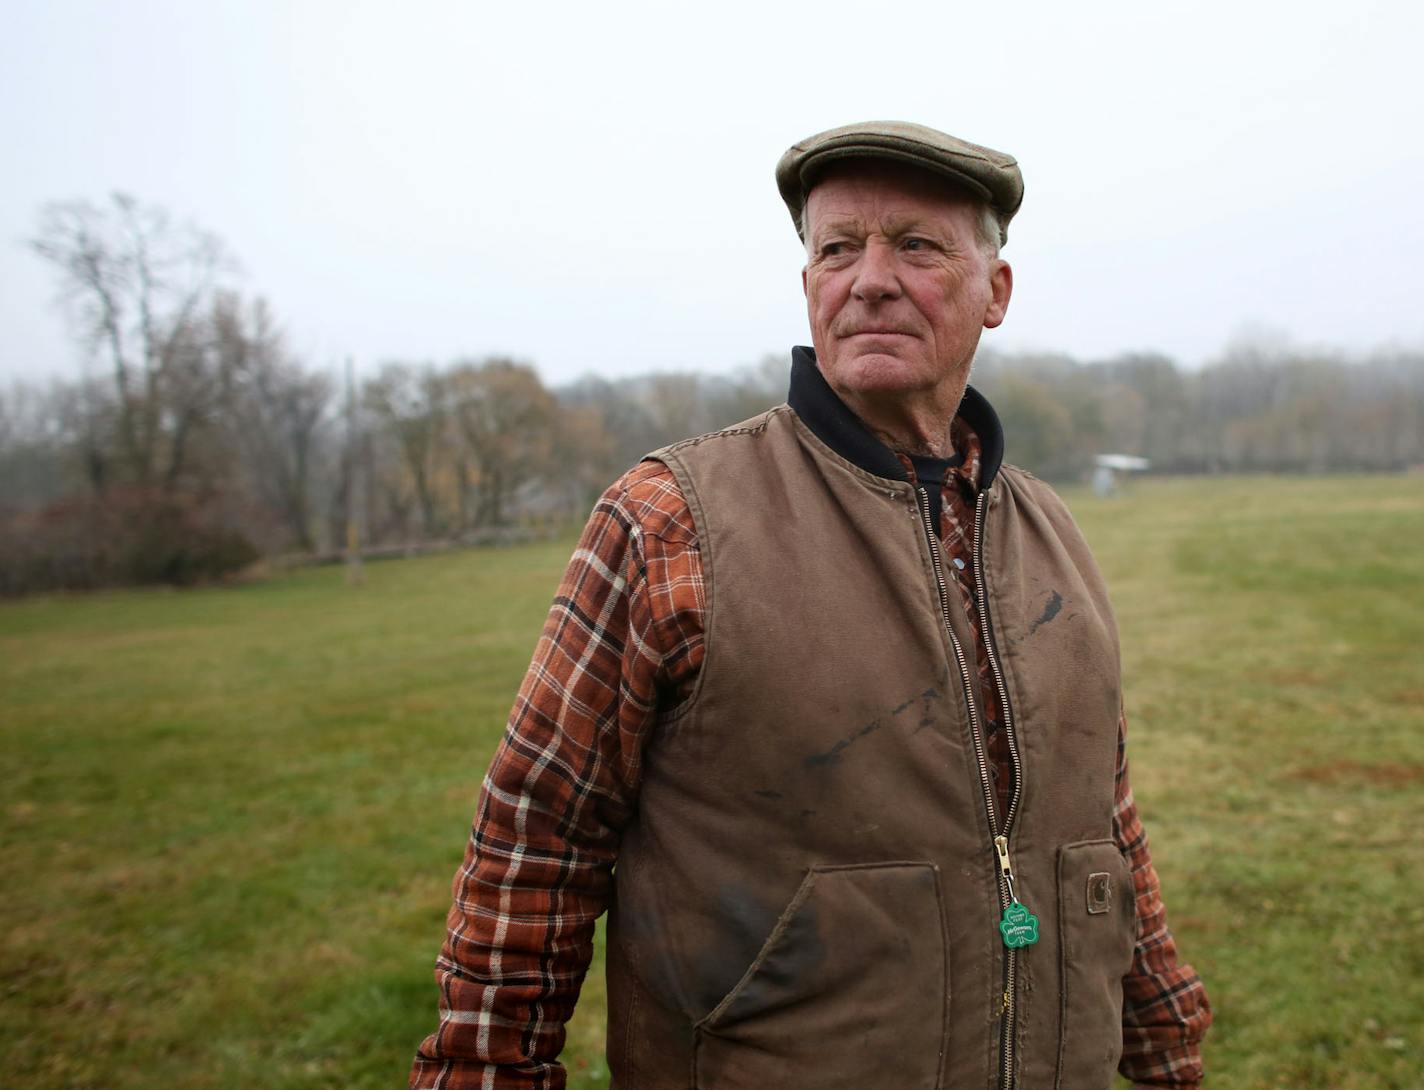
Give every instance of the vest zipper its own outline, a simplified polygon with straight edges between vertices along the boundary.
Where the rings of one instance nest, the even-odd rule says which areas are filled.
[[[942,620],[956,658],[965,692],[969,714],[971,733],[991,835],[999,834],[993,797],[992,781],[985,748],[983,743],[973,682],[964,651],[952,628],[948,604],[948,594],[937,537],[932,525],[928,496],[924,488],[917,486],[916,490],[923,529],[927,536],[938,593]],[[1001,881],[1002,909],[1009,905],[1007,885]]]
[[[1008,895],[1014,896],[1008,865],[1008,840],[1020,797],[1023,777],[1020,756],[1015,738],[1008,692],[996,654],[988,610],[983,558],[984,522],[988,492],[984,489],[976,496],[975,533],[972,552],[976,590],[976,602],[986,653],[1002,709],[1004,735],[1008,750],[1012,784],[1009,801],[1001,830],[1003,873],[1000,880],[1001,891],[1006,882],[1010,883]],[[1014,1063],[1014,1040],[1016,1033],[1016,976],[1018,949],[1006,948],[1005,978],[1006,982],[1001,1031],[1001,1062],[1000,1083],[1004,1090],[1012,1090],[1015,1082]]]
[[[1008,746],[1013,777],[1012,789],[1001,832],[1007,836],[1015,816],[1021,793],[1022,779],[1021,761],[1013,729],[1011,709],[1006,684],[996,655],[991,623],[988,612],[983,560],[984,515],[986,508],[987,492],[981,492],[977,497],[975,517],[975,535],[973,549],[974,576],[976,587],[976,603],[990,666],[1003,711],[1005,738]]]
[[[922,527],[926,535],[938,592],[942,619],[958,664],[965,693],[974,748],[988,824],[994,844],[1001,914],[1012,904],[1013,893],[1009,868],[1001,864],[1008,859],[1008,836],[1018,803],[1022,781],[1017,747],[1013,736],[1007,690],[993,648],[988,619],[982,559],[983,521],[987,492],[980,492],[976,504],[973,554],[976,605],[990,667],[1003,710],[1005,736],[1008,744],[1013,784],[1003,826],[998,825],[993,786],[974,693],[974,685],[965,654],[951,626],[947,589],[938,541],[932,522],[928,492],[918,484],[915,488]],[[1005,947],[1003,1002],[1000,1009],[1000,1061],[999,1084],[1001,1090],[1014,1090],[1014,1036],[1016,1029],[1017,949]]]

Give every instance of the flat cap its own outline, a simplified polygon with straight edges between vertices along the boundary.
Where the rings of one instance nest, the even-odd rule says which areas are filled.
[[[876,121],[843,126],[814,135],[790,146],[776,166],[776,181],[799,235],[806,196],[825,167],[832,162],[849,159],[886,159],[908,163],[946,176],[972,194],[986,201],[998,216],[1002,241],[1006,240],[1008,223],[1020,207],[1023,196],[1023,181],[1017,162],[1012,156],[962,140],[934,129],[906,122]]]

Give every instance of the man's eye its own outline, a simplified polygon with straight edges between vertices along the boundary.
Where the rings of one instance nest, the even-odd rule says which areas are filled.
[[[821,252],[824,257],[836,256],[845,252],[846,246],[845,242],[828,242],[821,245]]]
[[[931,249],[931,244],[927,239],[916,237],[911,237],[904,240],[903,246],[908,250],[915,251],[921,251]]]

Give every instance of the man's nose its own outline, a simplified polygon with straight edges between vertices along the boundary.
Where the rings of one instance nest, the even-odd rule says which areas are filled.
[[[857,265],[856,276],[851,292],[857,300],[867,303],[874,303],[898,297],[901,290],[894,263],[893,248],[887,245],[873,242],[866,246]]]

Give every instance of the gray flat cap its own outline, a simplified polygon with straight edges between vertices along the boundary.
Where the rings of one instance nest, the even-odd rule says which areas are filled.
[[[1017,162],[1012,156],[968,142],[927,127],[906,122],[878,121],[847,125],[811,136],[789,147],[776,166],[776,181],[799,235],[806,196],[822,170],[832,162],[849,159],[887,159],[908,163],[944,175],[972,194],[988,202],[999,218],[1002,241],[1006,241],[1008,223],[1020,207],[1023,196],[1023,181]]]

